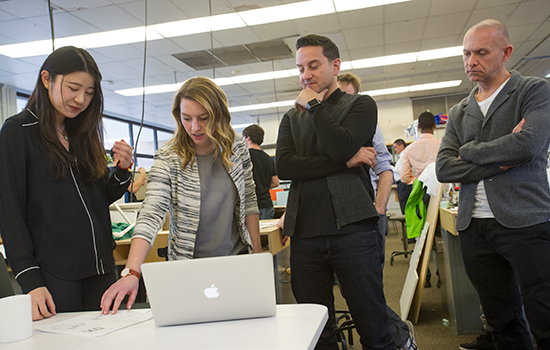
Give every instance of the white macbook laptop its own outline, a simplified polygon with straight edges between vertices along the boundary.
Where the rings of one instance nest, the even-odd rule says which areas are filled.
[[[263,253],[188,260],[148,263],[143,264],[141,268],[155,324],[161,326],[260,317],[274,316],[276,312],[275,292],[273,262],[271,254]]]

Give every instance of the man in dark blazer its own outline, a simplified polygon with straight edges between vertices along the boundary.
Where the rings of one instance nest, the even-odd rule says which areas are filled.
[[[439,182],[461,182],[459,209],[456,226],[459,235],[466,271],[478,293],[487,321],[493,329],[493,340],[497,349],[533,349],[529,327],[535,338],[539,349],[550,349],[550,191],[546,174],[547,152],[550,140],[550,85],[544,79],[522,76],[516,71],[508,72],[504,65],[514,50],[508,41],[508,31],[500,21],[485,20],[471,27],[464,37],[463,58],[468,79],[478,84],[465,99],[451,109],[445,134],[437,157],[436,168]]]

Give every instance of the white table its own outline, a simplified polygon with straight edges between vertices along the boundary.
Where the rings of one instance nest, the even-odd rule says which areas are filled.
[[[147,321],[98,338],[89,338],[73,336],[65,336],[37,331],[37,327],[47,324],[53,324],[84,313],[63,313],[46,320],[38,321],[33,323],[34,329],[33,337],[17,342],[0,344],[2,350],[36,350],[95,349],[106,350],[110,349],[123,350],[127,349],[136,350],[173,349],[230,350],[260,349],[265,350],[283,349],[288,350],[310,350],[314,348],[328,317],[327,307],[311,304],[291,304],[289,305],[277,305],[277,315],[273,317],[186,325],[167,327],[157,327],[152,319]]]

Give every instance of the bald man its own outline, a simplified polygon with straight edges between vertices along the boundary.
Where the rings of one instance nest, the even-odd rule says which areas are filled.
[[[450,110],[448,122],[436,163],[437,176],[440,182],[461,182],[460,201],[456,225],[459,235],[466,271],[478,293],[487,321],[493,329],[493,339],[496,349],[534,349],[524,316],[524,312],[539,349],[550,349],[550,191],[546,174],[547,152],[550,141],[550,85],[544,79],[522,76],[516,71],[509,72],[505,66],[514,49],[509,43],[508,32],[504,24],[495,20],[485,20],[471,27],[464,37],[463,54],[465,71],[469,79],[478,84],[466,98]]]

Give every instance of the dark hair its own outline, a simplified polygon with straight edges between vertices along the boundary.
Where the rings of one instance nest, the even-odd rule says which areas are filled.
[[[78,168],[83,171],[85,180],[89,182],[93,182],[103,176],[107,170],[107,164],[104,156],[102,115],[103,111],[103,96],[100,83],[102,78],[97,65],[92,57],[86,50],[70,46],[57,49],[47,57],[40,69],[36,85],[28,101],[26,108],[35,112],[39,120],[39,129],[41,140],[45,147],[51,162],[53,171],[57,179],[64,178],[70,165],[76,165],[78,160]],[[64,76],[77,72],[88,72],[94,80],[94,92],[92,100],[86,109],[75,118],[64,118],[64,124],[65,132],[70,141],[70,145],[73,156],[68,153],[58,139],[55,123],[56,110],[50,100],[48,92],[43,83],[41,75],[43,71],[48,71],[51,83],[58,76]],[[63,88],[61,83],[59,89]]]
[[[259,125],[255,124],[254,124],[247,127],[243,130],[242,135],[245,137],[249,137],[252,143],[259,145],[263,143],[265,133],[263,129]]]
[[[402,146],[405,147],[407,146],[405,141],[402,139],[396,139],[393,144],[397,144]]]
[[[352,85],[357,95],[360,91],[361,89],[361,84],[360,80],[357,75],[350,73],[342,73],[337,76],[337,81],[349,84],[353,84]]]
[[[418,124],[421,130],[427,131],[432,129],[436,124],[434,115],[430,112],[425,112],[421,113],[418,119]]]
[[[324,56],[327,57],[328,61],[331,62],[340,57],[339,53],[339,49],[333,41],[327,37],[323,36],[312,34],[301,37],[297,40],[296,45],[296,51],[303,47],[314,46],[318,46],[322,47]]]

